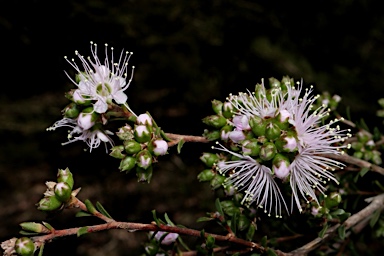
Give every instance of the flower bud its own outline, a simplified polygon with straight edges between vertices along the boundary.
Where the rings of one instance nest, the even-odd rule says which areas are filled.
[[[260,100],[261,99],[265,97],[266,93],[264,85],[260,84],[256,84],[255,89],[255,97]]]
[[[261,146],[260,155],[259,153],[260,158],[264,161],[268,161],[272,159],[273,159],[277,152],[277,150],[274,144],[270,142],[267,142]]]
[[[257,136],[264,136],[266,131],[266,122],[261,117],[257,116],[252,116],[249,120],[249,124],[251,128],[253,133]]]
[[[275,141],[275,145],[279,151],[286,152],[293,152],[297,151],[297,141],[295,137],[291,135],[287,134],[279,138]]]
[[[136,169],[136,173],[138,180],[138,182],[145,182],[145,181],[149,183],[151,179],[152,175],[152,166],[148,167],[150,168],[145,169],[138,167]]]
[[[246,136],[243,131],[237,130],[235,130],[229,133],[229,137],[233,142],[238,143],[244,140],[245,138],[246,140]]]
[[[197,177],[200,182],[209,181],[210,181],[214,178],[215,174],[212,170],[213,169],[207,169],[203,170],[203,171],[199,173]]]
[[[379,151],[375,150],[372,151],[373,155],[371,160],[374,164],[378,165],[381,165],[382,164],[381,153]]]
[[[29,256],[33,255],[35,250],[35,246],[31,239],[26,237],[22,237],[18,239],[17,239],[15,243],[15,249],[16,253],[22,256]]]
[[[130,125],[126,125],[122,127],[121,127],[117,133],[116,131],[116,135],[120,138],[119,139],[124,141],[127,140],[132,140],[134,138],[133,131],[132,127]]]
[[[94,112],[92,107],[90,107],[85,109],[78,115],[77,122],[78,126],[85,130],[89,130],[95,123],[95,122],[98,118],[98,114],[95,112]]]
[[[222,113],[223,103],[221,101],[217,100],[216,101],[215,99],[211,101],[212,105],[212,108],[215,113],[219,115],[220,114]]]
[[[265,134],[266,138],[270,140],[274,140],[280,137],[281,133],[281,128],[280,130],[279,126],[272,122],[270,122],[270,123],[266,125],[266,130]]]
[[[159,255],[158,253],[159,249],[159,245],[155,242],[152,242],[150,243],[145,246],[145,250],[148,256],[149,255]],[[161,253],[160,255],[162,255]]]
[[[208,167],[212,167],[213,165],[213,164],[217,163],[217,162],[219,159],[218,155],[212,153],[204,152],[202,156],[201,155],[200,160]]]
[[[115,158],[119,159],[123,159],[125,157],[125,153],[124,155],[123,152],[125,149],[123,145],[117,145],[119,146],[115,146],[111,148],[111,153],[109,155]]]
[[[332,192],[330,195],[325,198],[325,204],[328,209],[329,209],[338,205],[342,201],[342,197],[341,197],[340,193],[336,192]]]
[[[242,146],[242,150],[244,155],[254,156],[258,156],[260,152],[260,147],[256,139],[250,139],[252,140],[247,140],[243,141]]]
[[[147,114],[141,114],[137,117],[136,122],[139,125],[147,125],[152,126],[152,121],[151,117]]]
[[[60,182],[56,184],[54,191],[55,194],[57,199],[62,202],[65,203],[68,201],[71,196],[72,189],[71,188],[66,182]]]
[[[221,128],[222,127],[227,123],[227,119],[224,117],[220,115],[210,115],[212,116],[208,116],[202,119],[202,122],[208,125],[217,129]]]
[[[285,179],[288,175],[290,171],[290,163],[288,158],[281,154],[276,154],[272,162],[272,168],[273,172],[277,178],[281,179]]]
[[[87,99],[89,97],[85,96],[81,95],[81,94],[80,90],[72,90],[65,96],[69,99],[78,105],[85,106],[87,106],[91,104],[91,100]]]
[[[120,161],[120,165],[119,168],[121,172],[124,171],[128,171],[135,167],[136,163],[136,158],[131,156],[126,156]]]
[[[203,135],[207,140],[212,141],[216,140],[220,138],[220,131],[218,130],[210,131],[207,129],[205,129]]]
[[[157,156],[164,155],[166,154],[168,149],[168,145],[166,141],[162,139],[158,139],[151,142],[153,143],[149,144],[152,145],[152,149],[149,149]]]
[[[147,127],[148,126],[142,125],[136,125],[134,131],[134,136],[137,142],[144,143],[150,141],[151,137],[151,133]]]
[[[291,116],[290,112],[284,109],[282,110],[280,110],[278,115],[277,116],[277,120],[276,124],[278,125],[281,130],[287,130],[289,127],[289,119]]]
[[[229,118],[233,116],[233,107],[232,103],[227,101],[223,103],[223,115],[225,118]]]
[[[224,178],[226,177],[218,174],[217,173],[211,181],[210,184],[212,188],[213,189],[217,189],[222,186],[226,178]]]
[[[229,125],[226,125],[222,127],[220,131],[220,136],[221,140],[226,141],[227,141],[229,137],[229,134],[233,129],[234,128]]]
[[[69,169],[70,168],[65,168],[67,169],[60,169],[58,170],[57,179],[58,182],[65,182],[69,185],[72,190],[74,183],[74,181],[73,176]]]
[[[148,150],[143,150],[139,152],[136,157],[136,162],[138,166],[144,169],[151,167],[152,163],[152,156]]]
[[[69,103],[63,110],[63,113],[64,117],[70,118],[73,119],[77,118],[79,115],[80,111],[77,104],[73,103]]]
[[[223,210],[227,215],[232,216],[236,213],[240,213],[240,211],[239,207],[235,206],[234,202],[231,200],[227,200],[225,201],[221,201],[220,203]]]
[[[56,210],[62,206],[62,202],[55,196],[57,195],[53,195],[51,196],[42,198],[36,205],[38,210],[45,211],[52,211]]]
[[[158,231],[155,235],[154,238],[159,241],[161,241],[161,244],[165,245],[169,245],[176,241],[179,235],[176,233],[170,233],[162,231]],[[154,232],[150,232],[151,234]]]
[[[134,140],[128,140],[130,141],[125,141],[123,142],[125,151],[129,154],[134,154],[140,152],[142,148],[141,149],[141,144]]]

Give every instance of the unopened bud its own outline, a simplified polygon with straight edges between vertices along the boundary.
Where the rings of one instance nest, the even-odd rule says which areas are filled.
[[[63,109],[63,115],[68,118],[74,119],[78,117],[80,112],[78,105],[72,102]]]
[[[212,167],[213,165],[213,164],[217,163],[217,162],[219,159],[218,155],[212,153],[204,152],[202,156],[201,155],[200,160],[208,167]]]
[[[208,116],[202,119],[202,122],[208,125],[217,129],[219,129],[224,126],[227,122],[227,119],[224,117],[220,115],[210,115],[212,116]]]
[[[149,183],[152,177],[152,166],[148,167],[150,168],[145,169],[138,167],[136,169],[136,173],[138,180],[138,182],[147,182]]]
[[[144,150],[140,152],[136,155],[136,161],[138,166],[144,169],[148,169],[152,164],[152,156],[148,150]]]
[[[272,159],[273,159],[277,152],[276,148],[274,144],[269,142],[267,142],[261,146],[260,155],[259,153],[260,158],[264,161],[268,161]]]
[[[66,182],[58,182],[55,187],[54,192],[57,198],[60,201],[64,203],[68,201],[71,196],[72,189],[71,188]]]
[[[209,181],[210,181],[214,178],[215,174],[212,170],[213,169],[207,169],[203,170],[203,171],[199,173],[197,177],[200,182]]]
[[[33,222],[24,222],[19,224],[24,231],[26,231],[38,233],[50,233],[50,230],[43,225],[44,224]]]
[[[136,122],[139,125],[147,125],[152,126],[152,121],[151,117],[147,114],[141,114],[137,117]]]
[[[126,156],[120,161],[120,165],[119,168],[121,172],[124,171],[128,171],[135,167],[136,163],[136,158],[131,156]]]
[[[125,149],[123,145],[117,145],[119,146],[115,146],[111,148],[111,153],[109,155],[115,158],[119,159],[123,159],[125,156],[125,154],[123,154],[123,151],[125,151]]]
[[[227,101],[223,103],[223,115],[225,118],[229,118],[233,116],[233,107],[232,103]]]
[[[65,182],[69,185],[72,190],[74,183],[74,181],[73,176],[69,169],[70,168],[65,168],[67,169],[60,169],[58,170],[57,179],[58,182]]]
[[[260,152],[260,146],[255,138],[250,140],[245,140],[242,144],[242,150],[244,155],[254,156],[258,156]]]
[[[89,130],[95,123],[99,116],[96,112],[93,111],[93,107],[90,107],[85,109],[78,115],[77,122],[78,126],[85,130]]]
[[[151,133],[147,127],[148,126],[142,125],[136,125],[134,131],[134,136],[137,142],[144,143],[150,141],[151,137]]]
[[[264,136],[266,132],[266,122],[261,117],[257,116],[252,116],[249,120],[249,124],[251,128],[253,133],[257,136]]]
[[[273,172],[277,178],[281,179],[285,179],[288,175],[290,171],[290,163],[288,158],[281,154],[276,154],[272,162],[272,168]]]
[[[213,111],[217,114],[221,114],[222,113],[223,103],[221,101],[217,100],[216,101],[215,99],[211,101],[212,105],[212,107]]]
[[[128,140],[130,141],[125,141],[123,142],[125,151],[129,154],[134,154],[139,152],[142,148],[141,149],[141,144],[134,140]]]
[[[121,127],[117,133],[116,131],[116,135],[120,138],[119,139],[124,141],[127,140],[132,140],[134,138],[133,131],[132,127],[130,125],[126,125],[122,127]]]
[[[26,237],[22,237],[18,239],[17,239],[15,243],[15,249],[16,253],[22,256],[29,256],[33,255],[35,250],[35,246],[31,239]]]
[[[270,140],[274,140],[280,137],[281,133],[281,130],[278,125],[272,122],[268,124],[267,123],[265,136]]]
[[[168,145],[166,141],[161,139],[156,139],[158,140],[154,140],[151,144],[153,146],[151,150],[156,156],[164,155],[166,154],[168,149]]]
[[[36,205],[37,205],[37,209],[43,211],[52,211],[56,210],[62,206],[62,202],[55,196],[57,195],[53,195],[51,196],[42,198]]]
[[[217,174],[216,174],[214,178],[211,180],[210,184],[213,190],[214,189],[219,189],[217,188],[221,187],[225,180],[226,179],[225,176],[224,176]]]

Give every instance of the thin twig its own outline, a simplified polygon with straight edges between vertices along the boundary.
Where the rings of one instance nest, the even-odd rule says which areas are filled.
[[[206,143],[211,142],[204,137],[202,136],[183,135],[182,135],[170,133],[165,133],[168,138],[172,140],[173,141],[168,142],[168,146],[171,147],[178,144],[181,140],[184,140],[184,142],[193,142]]]

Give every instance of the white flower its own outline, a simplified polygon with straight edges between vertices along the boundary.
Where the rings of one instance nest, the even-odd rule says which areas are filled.
[[[76,119],[64,118],[55,123],[55,124],[47,129],[48,131],[52,131],[60,127],[68,127],[72,129],[68,134],[68,142],[62,143],[64,145],[77,141],[84,141],[88,146],[91,152],[93,148],[98,148],[101,142],[108,143],[113,147],[113,142],[111,138],[107,134],[113,135],[110,131],[103,131],[98,129],[92,126],[90,130],[80,127]],[[107,147],[106,150],[107,152]]]
[[[73,59],[70,61],[65,57],[72,66],[78,72],[77,81],[73,79],[67,74],[71,81],[78,87],[73,94],[74,101],[80,103],[86,100],[90,100],[95,103],[93,105],[95,112],[100,113],[105,113],[108,108],[108,104],[113,100],[118,104],[126,104],[127,96],[124,92],[129,86],[132,80],[134,67],[132,67],[131,78],[126,83],[128,62],[132,54],[132,52],[121,53],[117,62],[115,62],[113,48],[111,48],[111,58],[109,61],[108,50],[108,45],[105,43],[105,57],[104,62],[101,62],[97,55],[97,44],[91,42],[91,47],[92,57],[85,58],[76,51],[75,52],[82,64],[82,69],[77,65]]]
[[[274,125],[281,127],[281,134],[277,139],[269,134],[259,135],[258,139],[264,143],[275,144],[282,138],[286,141],[283,147],[277,147],[277,152],[270,154],[282,155],[289,160],[274,167],[268,159],[246,156],[247,152],[234,153],[222,146],[215,148],[238,157],[236,161],[222,161],[217,165],[218,171],[230,174],[224,185],[232,184],[239,190],[245,190],[245,195],[243,202],[250,204],[256,201],[256,205],[261,206],[270,214],[273,207],[277,217],[281,216],[281,204],[286,205],[274,178],[278,178],[284,181],[289,181],[292,191],[292,199],[291,212],[294,202],[301,213],[302,209],[299,197],[303,197],[307,203],[312,200],[319,204],[315,193],[315,189],[324,194],[326,188],[323,183],[330,180],[338,183],[335,177],[330,171],[343,166],[340,162],[327,158],[324,154],[341,154],[341,149],[348,146],[337,146],[337,144],[344,141],[349,134],[345,135],[346,131],[337,126],[333,129],[331,125],[340,120],[332,120],[330,124],[322,125],[321,121],[329,112],[324,104],[313,110],[313,106],[319,97],[311,95],[313,88],[306,89],[304,95],[300,97],[302,86],[299,82],[297,90],[288,81],[284,87],[275,86],[269,90],[265,89],[264,84],[256,86],[256,93],[241,93],[235,96],[231,95],[227,100],[232,103],[235,116],[246,116],[248,121],[253,117],[261,118],[267,127]],[[235,130],[230,133],[229,137],[237,144],[240,140],[231,135],[237,132],[239,121],[233,118],[236,125]],[[247,127],[244,123],[240,122],[242,127]]]

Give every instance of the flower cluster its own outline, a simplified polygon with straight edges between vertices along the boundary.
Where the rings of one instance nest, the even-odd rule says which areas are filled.
[[[318,204],[316,190],[324,194],[326,188],[324,184],[328,181],[332,180],[337,183],[337,178],[330,172],[343,165],[326,157],[325,154],[342,154],[341,149],[348,146],[340,144],[350,135],[337,125],[334,129],[330,126],[340,120],[333,120],[328,124],[322,125],[322,121],[330,114],[326,104],[313,108],[319,96],[312,96],[313,87],[306,89],[302,96],[302,83],[295,84],[292,78],[284,77],[281,82],[274,78],[270,78],[270,89],[265,88],[264,83],[256,85],[255,92],[241,93],[237,95],[230,95],[225,102],[213,101],[213,108],[216,114],[205,118],[203,122],[216,129],[212,131],[205,131],[205,136],[211,140],[219,139],[223,142],[217,144],[214,148],[222,152],[213,165],[225,188],[233,188],[237,191],[244,193],[241,203],[249,206],[255,202],[258,207],[264,208],[265,212],[269,214],[273,211],[277,217],[281,217],[282,208],[287,208],[279,183],[289,183],[292,191],[292,201],[291,212],[295,203],[302,212],[302,204],[299,197],[305,198],[306,204],[313,200]]]
[[[111,132],[102,128],[108,121],[109,117],[106,113],[112,107],[113,102],[123,105],[134,114],[126,104],[127,96],[124,92],[129,86],[132,80],[134,67],[132,67],[131,75],[127,83],[127,74],[128,62],[133,52],[122,52],[115,63],[113,48],[111,48],[111,59],[109,59],[108,52],[108,44],[105,45],[105,59],[102,63],[97,55],[97,44],[91,42],[91,47],[92,57],[85,58],[76,51],[75,53],[81,62],[80,68],[72,58],[71,62],[66,56],[65,58],[77,72],[74,80],[66,73],[69,78],[77,87],[77,89],[72,90],[67,94],[67,98],[72,102],[63,109],[64,118],[58,121],[51,127],[46,130],[54,130],[59,127],[67,127],[71,128],[68,137],[68,141],[63,145],[76,141],[82,141],[86,142],[90,150],[99,146],[101,142],[108,143],[112,146],[113,142],[109,136]]]
[[[168,149],[168,144],[162,137],[160,128],[155,124],[153,119],[147,114],[141,114],[136,119],[134,127],[128,124],[120,128],[116,135],[123,141],[123,145],[114,146],[110,155],[121,160],[119,169],[122,171],[129,172],[136,166],[136,172],[139,181],[147,181],[149,182],[152,176],[152,163],[156,162],[158,156],[165,155]]]

